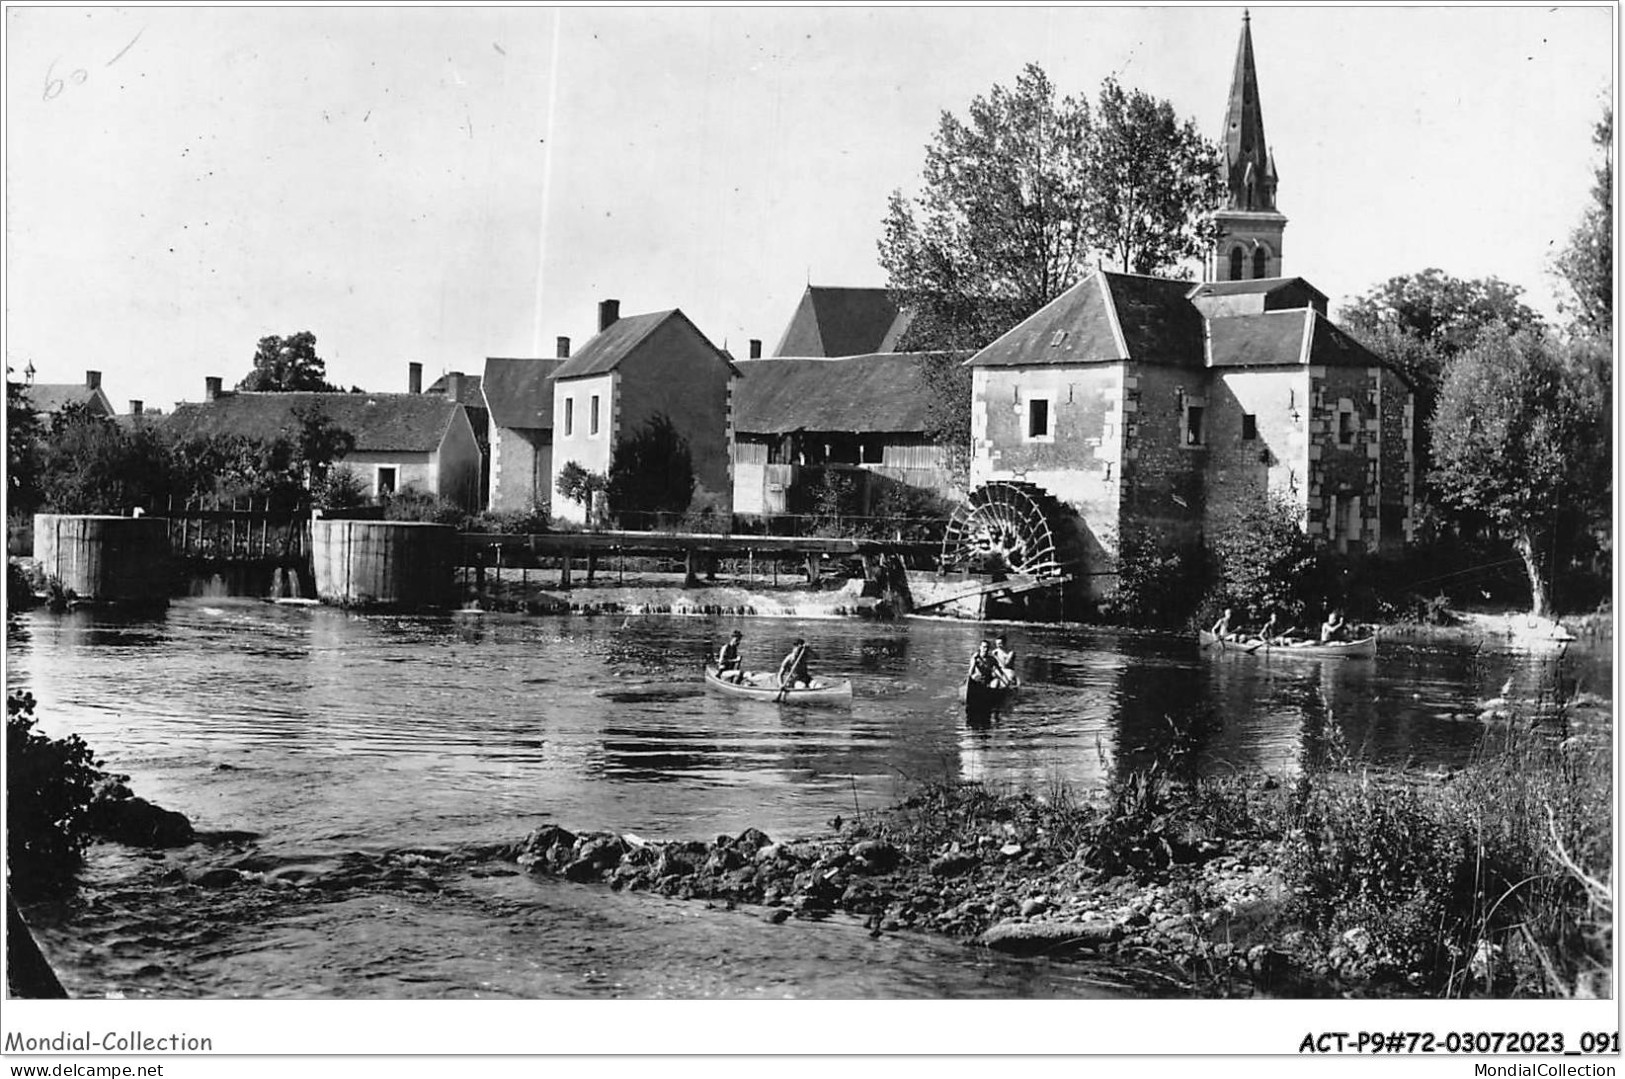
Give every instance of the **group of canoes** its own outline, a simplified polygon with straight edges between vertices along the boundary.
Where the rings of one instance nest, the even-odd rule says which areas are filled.
[[[1362,633],[1344,618],[1340,610],[1332,609],[1315,637],[1299,636],[1293,626],[1278,632],[1273,611],[1258,630],[1250,632],[1232,628],[1233,610],[1227,607],[1211,629],[1199,631],[1199,643],[1202,648],[1215,648],[1222,652],[1237,652],[1245,654],[1278,654],[1312,656],[1374,656],[1376,651],[1375,633]]]
[[[707,686],[728,694],[783,703],[849,701],[853,694],[850,680],[817,677],[809,670],[813,655],[804,638],[795,638],[775,672],[745,670],[741,654],[742,631],[734,630],[704,671]],[[1318,637],[1297,637],[1291,628],[1276,633],[1273,613],[1256,631],[1246,632],[1232,627],[1233,611],[1228,608],[1211,629],[1198,631],[1200,647],[1225,653],[1320,657],[1375,656],[1375,634],[1361,635],[1334,610],[1321,627]],[[975,718],[995,715],[1011,701],[1020,685],[1007,635],[1001,634],[992,640],[981,640],[971,658],[961,690],[968,717]]]

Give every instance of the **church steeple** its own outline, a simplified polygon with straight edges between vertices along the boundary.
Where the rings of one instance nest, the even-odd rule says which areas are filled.
[[[1274,210],[1276,177],[1273,160],[1267,149],[1250,30],[1250,13],[1244,11],[1242,31],[1238,47],[1227,112],[1224,142],[1229,192],[1228,209],[1258,211]]]
[[[1237,49],[1223,136],[1227,190],[1226,206],[1215,217],[1223,233],[1215,247],[1209,273],[1210,280],[1232,280],[1281,276],[1282,235],[1287,219],[1276,210],[1277,172],[1266,142],[1250,26],[1250,12],[1244,11],[1241,33]]]

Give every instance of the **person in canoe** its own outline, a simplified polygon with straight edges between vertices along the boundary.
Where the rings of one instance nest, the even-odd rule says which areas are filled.
[[[781,688],[789,689],[799,685],[810,687],[812,682],[809,666],[810,652],[803,638],[796,638],[790,651],[781,663],[778,673],[778,683]]]
[[[1004,684],[1001,680],[1003,669],[995,655],[989,641],[982,640],[972,657],[967,672],[967,679],[983,687],[995,688]]]
[[[1010,649],[1007,636],[1001,633],[996,638],[991,653],[999,668],[998,678],[993,684],[1000,689],[1015,686],[1018,680],[1014,667],[1014,652]]]
[[[1277,622],[1277,616],[1275,611],[1271,610],[1267,619],[1251,639],[1266,644],[1273,644],[1278,643],[1275,633]]]
[[[1233,616],[1233,608],[1226,607],[1221,616],[1214,624],[1211,631],[1215,638],[1221,641],[1232,639],[1231,623]]]
[[[740,653],[741,631],[733,630],[727,642],[718,651],[717,660],[718,677],[723,680],[737,683],[743,680],[742,662]]]
[[[1348,624],[1344,619],[1341,610],[1333,608],[1321,628],[1319,637],[1320,643],[1326,643],[1344,641],[1347,637]]]

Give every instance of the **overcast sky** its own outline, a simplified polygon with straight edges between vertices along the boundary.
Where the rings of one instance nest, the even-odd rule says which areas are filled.
[[[1037,61],[1063,93],[1094,97],[1106,75],[1166,99],[1215,139],[1220,131],[1241,21],[1241,7],[1145,8],[269,9],[9,8],[6,28],[7,364],[35,363],[40,382],[74,382],[94,367],[119,411],[134,397],[156,408],[201,398],[205,376],[241,379],[260,336],[313,330],[333,382],[403,392],[408,360],[423,362],[427,381],[450,369],[478,373],[487,355],[552,355],[555,336],[591,337],[599,298],[619,298],[625,315],[680,306],[713,341],[743,355],[752,336],[774,348],[806,284],[883,286],[875,248],[889,191],[914,188],[937,119]],[[1596,158],[1590,132],[1612,94],[1613,7],[1253,8],[1252,24],[1266,132],[1278,164],[1287,274],[1306,276],[1338,304],[1391,276],[1436,266],[1461,277],[1496,276],[1522,286],[1537,309],[1556,312],[1550,261],[1584,211]]]

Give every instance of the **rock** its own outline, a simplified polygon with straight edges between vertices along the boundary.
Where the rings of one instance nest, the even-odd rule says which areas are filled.
[[[1042,897],[1033,897],[1022,902],[1020,908],[1020,915],[1025,918],[1033,917],[1047,912],[1050,908],[1048,901]]]
[[[226,887],[240,882],[243,878],[240,872],[231,868],[216,867],[202,870],[190,870],[185,872],[185,878],[191,883],[202,887],[213,888]]]
[[[979,939],[981,944],[994,950],[1014,954],[1033,954],[1062,948],[1082,946],[1095,947],[1121,940],[1123,933],[1121,927],[1112,923],[1101,921],[1084,923],[1003,921],[986,930]]]
[[[763,920],[775,925],[781,924],[789,918],[791,913],[789,909],[784,907],[777,907],[766,912],[763,916]]]
[[[514,860],[527,867],[540,863],[546,869],[571,861],[577,838],[575,834],[554,825],[546,825],[531,832],[519,846]]]
[[[931,874],[938,877],[952,877],[961,875],[975,868],[979,861],[975,856],[962,853],[949,853],[932,860],[928,867]]]
[[[870,839],[858,842],[849,849],[848,853],[851,858],[860,863],[861,867],[871,872],[888,872],[900,862],[900,854],[894,846],[885,840]]]
[[[773,845],[771,838],[758,829],[751,827],[742,832],[735,841],[736,845],[752,851],[758,851],[763,848]]]
[[[87,825],[94,834],[112,841],[138,847],[177,847],[194,842],[195,836],[191,822],[181,813],[164,809],[141,798],[128,795],[127,789],[120,786],[126,796],[93,801],[87,814]]]

